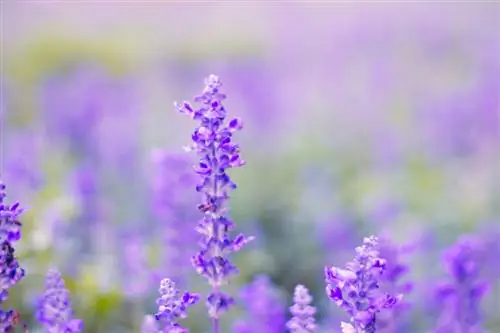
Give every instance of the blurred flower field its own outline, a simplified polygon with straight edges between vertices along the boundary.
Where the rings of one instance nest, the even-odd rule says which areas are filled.
[[[6,185],[6,203],[21,202],[22,237],[13,246],[26,275],[12,287],[1,309],[14,308],[31,332],[45,332],[39,319],[40,300],[47,286],[60,292],[59,271],[69,291],[75,318],[83,320],[83,332],[147,332],[144,326],[159,309],[155,302],[162,278],[173,279],[177,288],[207,296],[209,284],[195,272],[190,260],[200,249],[196,230],[202,198],[195,189],[200,179],[193,170],[195,155],[181,149],[196,139],[195,125],[172,106],[203,91],[205,77],[216,73],[222,82],[228,117],[242,119],[245,127],[234,136],[246,165],[228,172],[237,186],[228,203],[237,231],[256,238],[231,258],[240,271],[223,290],[235,298],[235,306],[221,317],[220,332],[293,333],[301,315],[316,306],[316,332],[342,332],[341,325],[355,315],[332,302],[341,288],[334,287],[346,262],[362,266],[365,253],[377,268],[369,238],[358,255],[354,249],[372,234],[381,240],[380,256],[388,263],[380,284],[394,294],[402,294],[395,307],[377,315],[377,333],[461,333],[500,332],[500,60],[500,4],[493,2],[420,3],[414,2],[236,2],[73,1],[2,1],[1,145],[0,178]],[[203,300],[191,307],[183,325],[193,333],[209,332],[211,326]],[[164,291],[173,286],[163,281]]]

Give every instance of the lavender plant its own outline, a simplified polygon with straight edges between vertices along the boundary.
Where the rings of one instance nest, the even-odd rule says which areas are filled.
[[[20,266],[15,254],[14,243],[20,239],[22,225],[18,218],[23,211],[18,202],[10,205],[4,202],[6,195],[6,187],[4,183],[0,181],[0,272],[0,307],[3,307],[4,303],[7,299],[9,289],[20,281],[25,276],[25,270]],[[16,313],[13,309],[5,310],[0,308],[0,332],[10,332],[14,329]]]
[[[45,284],[46,289],[43,295],[37,300],[37,311],[36,315],[37,319],[44,327],[46,333],[58,333],[62,332],[69,333],[77,333],[83,330],[83,320],[73,318],[73,314],[72,305],[69,296],[69,292],[66,288],[61,275],[57,270],[52,269],[47,272]]]
[[[234,302],[232,297],[221,291],[221,287],[228,281],[229,277],[237,273],[238,269],[229,259],[228,255],[239,250],[253,238],[240,234],[232,239],[229,232],[236,226],[227,214],[227,205],[230,190],[235,190],[236,186],[227,173],[227,169],[240,167],[245,164],[240,155],[240,146],[232,141],[232,137],[235,132],[242,129],[242,122],[237,118],[227,121],[227,112],[222,102],[227,96],[221,92],[222,83],[216,75],[210,75],[205,81],[205,87],[201,95],[195,97],[194,101],[201,105],[195,109],[188,101],[176,106],[179,112],[184,114],[201,124],[192,133],[192,144],[186,149],[196,152],[199,159],[194,169],[202,179],[195,189],[203,195],[203,202],[197,207],[204,215],[197,225],[196,230],[201,236],[201,249],[192,259],[192,263],[198,274],[206,278],[213,289],[207,298],[208,313],[212,320],[214,333],[219,333],[219,319],[222,313],[228,310],[230,305]]]
[[[188,330],[182,327],[177,320],[187,317],[187,309],[199,301],[199,295],[187,292],[181,294],[172,280],[166,278],[161,281],[159,290],[160,296],[156,302],[158,306],[158,311],[155,316],[158,326],[155,326],[150,320],[146,318],[147,321],[143,327],[143,332],[147,331],[152,332],[156,327],[158,328],[157,333],[188,333]]]
[[[285,308],[284,303],[275,287],[268,276],[260,275],[255,278],[251,283],[243,288],[241,292],[240,299],[244,305],[247,311],[246,319],[238,321],[234,326],[232,332],[235,333],[251,333],[255,332],[268,333],[272,333],[283,332],[285,325]]]
[[[481,326],[480,303],[484,294],[488,287],[488,283],[480,279],[481,265],[479,260],[481,253],[481,248],[479,240],[471,236],[462,236],[444,255],[444,263],[448,273],[451,278],[449,282],[442,284],[437,288],[437,295],[438,301],[443,302],[444,309],[439,320],[435,333],[479,333],[484,332]]]
[[[364,238],[363,245],[356,248],[357,255],[352,262],[347,263],[346,269],[337,268],[335,267],[325,268],[326,292],[329,298],[350,315],[350,323],[342,323],[341,326],[345,333],[372,333],[376,332],[376,315],[383,309],[389,309],[393,307],[401,297],[400,295],[394,296],[388,293],[382,292],[380,288],[380,279],[386,268],[385,260],[380,258],[378,237],[372,236]]]
[[[294,292],[294,305],[289,309],[293,317],[286,323],[287,327],[291,333],[312,333],[316,332],[317,328],[315,321],[315,315],[316,311],[315,307],[310,305],[312,301],[312,297],[309,293],[308,289],[302,285],[297,285]]]

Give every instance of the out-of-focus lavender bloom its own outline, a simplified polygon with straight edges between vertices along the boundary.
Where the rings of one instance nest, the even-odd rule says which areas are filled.
[[[3,144],[3,157],[5,164],[4,172],[5,172],[5,179],[16,179],[17,184],[16,189],[21,188],[32,190],[39,188],[43,182],[43,174],[38,166],[40,161],[41,152],[38,146],[39,145],[37,133],[32,133],[36,130],[30,127],[30,130],[22,131],[13,131],[9,132],[4,136],[5,140]],[[23,146],[23,150],[18,148]]]
[[[87,254],[91,252],[93,248],[95,233],[94,227],[97,223],[100,215],[98,183],[98,175],[96,170],[86,163],[83,163],[75,169],[73,177],[75,197],[78,199],[80,211],[73,222],[78,233],[78,239],[81,243],[79,249],[81,254]]]
[[[357,254],[353,261],[346,264],[346,269],[342,269],[334,267],[329,268],[325,268],[326,292],[330,299],[350,315],[351,324],[345,324],[346,327],[351,326],[355,333],[372,333],[376,331],[376,315],[383,309],[390,309],[397,303],[401,296],[394,296],[388,293],[385,293],[380,290],[380,284],[381,276],[385,270],[385,260],[380,258],[379,249],[379,243],[376,237],[372,236],[364,239],[363,245],[356,248]]]
[[[123,248],[122,256],[123,274],[123,290],[126,295],[133,298],[141,298],[148,292],[151,279],[151,270],[149,270],[146,249],[146,243],[139,233],[129,233],[120,237]]]
[[[153,188],[153,211],[155,216],[161,224],[162,245],[164,248],[162,252],[163,259],[159,271],[162,276],[169,276],[179,285],[183,286],[189,265],[190,253],[195,247],[197,235],[191,222],[200,219],[200,213],[192,208],[197,204],[198,198],[196,194],[188,189],[196,186],[198,178],[192,171],[192,161],[185,155],[173,154],[160,150],[155,150],[152,155],[155,166],[152,188]]]
[[[409,271],[409,266],[405,264],[401,261],[400,256],[413,248],[398,246],[387,239],[381,239],[379,249],[381,258],[384,258],[385,262],[385,270],[380,278],[383,289],[393,294],[402,295],[408,295],[413,289],[413,282],[409,281],[401,281]],[[378,328],[383,328],[385,332],[397,332],[400,325],[402,313],[410,308],[410,304],[405,297],[396,304],[391,311],[380,313],[377,319],[377,324]]]
[[[154,315],[159,325],[159,332],[164,333],[186,333],[189,331],[181,326],[177,321],[187,317],[187,309],[199,301],[199,295],[187,292],[181,293],[176,287],[174,281],[168,279],[163,279],[160,284],[159,292],[160,296],[156,302],[158,306],[158,312]],[[149,325],[150,329],[152,327],[150,323]]]
[[[46,289],[44,293],[38,300],[36,317],[37,316],[38,321],[45,327],[45,332],[50,333],[58,333],[62,332],[71,333],[77,333],[83,331],[83,321],[78,319],[73,318],[73,312],[69,292],[65,287],[64,281],[60,273],[56,270],[48,270],[46,278],[45,287]]]
[[[312,333],[316,331],[317,327],[315,320],[315,315],[316,311],[315,307],[311,306],[312,298],[307,288],[301,285],[297,285],[294,292],[294,305],[289,309],[293,317],[287,322],[287,327],[291,333]]]
[[[104,69],[97,66],[77,66],[65,72],[55,73],[46,80],[41,89],[41,99],[44,115],[46,119],[47,134],[51,137],[64,140],[63,142],[68,144],[71,152],[77,154],[81,153],[87,155],[90,151],[97,152],[102,148],[97,145],[103,143],[110,144],[109,135],[101,143],[101,134],[108,134],[100,128],[102,120],[112,115],[122,118],[129,115],[132,104],[131,98],[133,94],[127,81],[114,79]],[[123,122],[115,123],[115,127],[119,127]],[[115,128],[107,127],[108,132]],[[121,140],[128,139],[122,135]]]
[[[438,156],[467,155],[476,152],[483,146],[497,139],[500,132],[500,123],[498,119],[498,112],[499,106],[498,91],[500,84],[498,77],[498,71],[489,66],[487,71],[481,73],[479,78],[476,78],[476,86],[458,94],[447,96],[441,100],[431,100],[424,115],[424,130],[430,132],[426,137],[431,138],[430,147]]]
[[[447,272],[450,277],[450,281],[441,285],[437,289],[437,297],[444,307],[435,333],[456,332],[478,333],[483,332],[481,325],[480,307],[480,303],[483,296],[488,287],[487,282],[480,280],[480,273],[482,268],[480,262],[481,244],[478,238],[466,235],[462,237],[449,249],[444,253],[444,262]]]
[[[268,333],[272,333],[283,332],[285,328],[286,322],[285,315],[286,317],[285,305],[276,288],[272,283],[268,276],[261,275],[255,278],[253,282],[243,288],[241,292],[240,298],[245,307],[247,312],[247,316],[246,320],[237,322],[233,328],[233,333],[251,333],[255,332]]]
[[[231,240],[229,232],[236,225],[227,215],[226,204],[229,198],[229,192],[237,187],[226,172],[227,169],[244,166],[244,162],[239,155],[240,149],[239,145],[232,142],[233,133],[241,129],[243,125],[239,119],[226,120],[227,112],[222,103],[226,96],[220,91],[222,84],[218,77],[211,74],[205,81],[205,88],[200,96],[195,97],[194,101],[202,105],[198,108],[194,108],[187,102],[177,105],[178,111],[201,123],[192,134],[192,145],[188,148],[195,151],[199,157],[199,161],[195,167],[195,171],[201,178],[201,182],[196,186],[196,190],[203,194],[203,202],[198,207],[200,211],[204,213],[204,218],[200,220],[196,230],[202,237],[200,244],[202,249],[192,259],[192,263],[198,273],[208,279],[213,290],[208,297],[207,302],[209,314],[214,320],[214,332],[218,332],[218,319],[221,313],[227,310],[233,301],[230,296],[220,291],[220,287],[225,284],[230,276],[237,273],[237,268],[228,260],[228,254],[238,251],[253,238],[248,238],[241,234]]]
[[[21,224],[19,217],[23,210],[17,202],[12,205],[8,205],[4,200],[6,196],[6,186],[0,180],[0,307],[7,300],[9,288],[18,283],[24,277],[25,273],[24,269],[20,267],[19,263],[15,255],[13,244],[21,238]],[[14,312],[11,310],[4,310],[0,309],[0,331],[8,333],[13,326]]]

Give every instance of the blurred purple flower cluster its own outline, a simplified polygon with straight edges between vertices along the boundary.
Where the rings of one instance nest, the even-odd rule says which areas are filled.
[[[59,332],[74,333],[80,333],[83,329],[83,320],[73,318],[73,313],[69,292],[65,287],[65,285],[61,275],[58,271],[52,269],[47,272],[45,284],[46,289],[43,295],[39,298],[37,306],[37,313],[36,315],[39,322],[44,326],[47,333]]]
[[[247,333],[256,332],[269,333],[280,332],[284,327],[286,318],[285,315],[285,309],[282,298],[276,288],[272,283],[269,277],[263,275],[257,277],[248,285],[241,290],[240,300],[246,309],[246,319],[236,323],[233,329],[233,333]]]

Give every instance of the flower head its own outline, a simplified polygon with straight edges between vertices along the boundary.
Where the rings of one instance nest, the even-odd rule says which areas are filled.
[[[4,202],[6,195],[6,187],[0,180],[0,306],[8,299],[8,290],[22,279],[25,273],[23,268],[21,268],[15,256],[15,250],[13,246],[15,242],[19,240],[21,236],[21,223],[19,217],[23,211],[18,202],[10,206]],[[5,311],[0,309],[0,327],[3,331],[7,331],[13,327],[14,312],[10,310]]]
[[[297,285],[294,292],[294,305],[289,309],[293,317],[288,321],[287,326],[291,333],[314,333],[318,327],[315,323],[315,317],[316,309],[310,305],[312,301],[312,297],[309,293],[308,289],[302,285]]]
[[[158,312],[154,315],[159,324],[161,333],[187,333],[188,331],[180,326],[177,322],[180,319],[187,318],[187,309],[199,301],[199,296],[188,292],[182,293],[177,289],[175,283],[169,279],[163,279],[160,283],[159,291],[160,295],[156,302],[158,306]]]
[[[392,308],[400,298],[400,296],[395,297],[387,293],[380,292],[380,280],[385,268],[385,260],[379,257],[378,240],[376,237],[372,236],[364,239],[363,245],[356,248],[357,254],[353,261],[348,263],[344,269],[333,267],[325,269],[326,290],[328,297],[351,316],[351,325],[355,330],[356,333],[371,333],[375,332],[376,314],[385,308]]]
[[[219,287],[226,283],[228,278],[238,272],[237,267],[227,258],[230,253],[239,251],[251,239],[241,234],[233,238],[230,237],[230,232],[235,226],[234,222],[228,217],[226,205],[229,198],[229,192],[237,187],[227,173],[227,169],[240,167],[245,164],[240,155],[240,146],[232,141],[233,134],[242,128],[242,122],[238,119],[226,120],[227,112],[222,103],[226,96],[221,92],[222,83],[216,75],[210,75],[205,81],[205,87],[201,95],[195,97],[194,101],[201,105],[195,109],[190,103],[184,102],[176,107],[180,112],[199,122],[199,126],[194,131],[192,135],[192,143],[187,149],[195,151],[199,157],[194,169],[201,179],[195,189],[203,195],[203,202],[197,206],[204,215],[195,230],[201,235],[201,249],[192,259],[192,263],[197,272],[208,280],[214,291],[208,296],[207,303],[211,317],[218,318],[221,312],[226,311],[232,302],[232,298],[219,290]]]
[[[43,324],[48,333],[56,332],[75,333],[83,331],[83,324],[82,320],[73,318],[73,312],[69,292],[65,287],[65,285],[61,275],[57,270],[49,270],[46,277],[45,286],[46,289],[44,293],[38,300],[36,316],[39,322]]]

